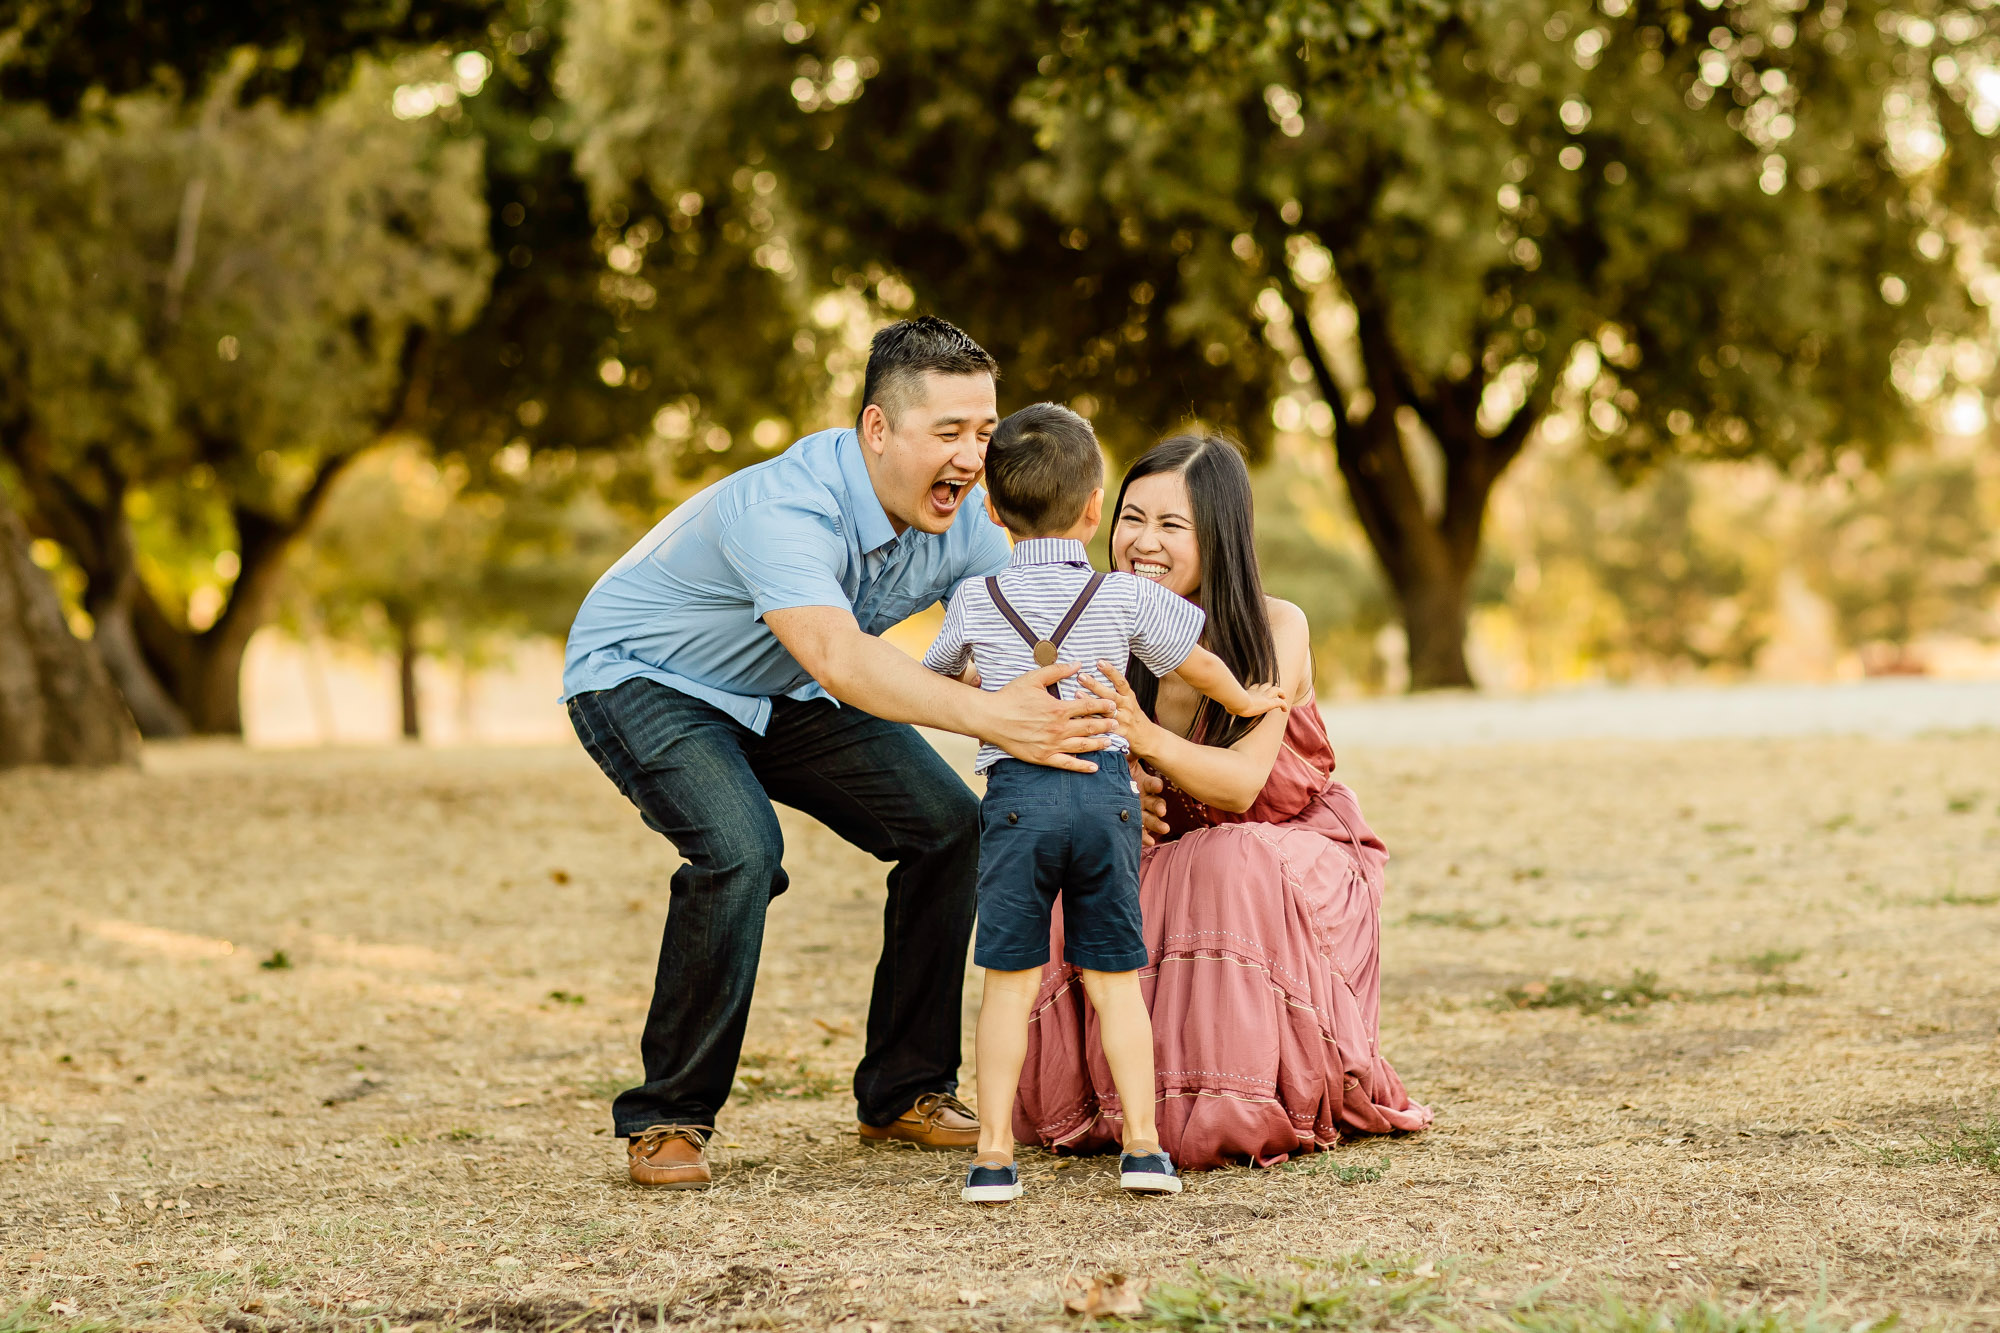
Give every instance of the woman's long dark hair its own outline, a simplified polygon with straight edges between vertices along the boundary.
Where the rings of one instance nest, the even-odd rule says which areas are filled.
[[[1123,478],[1112,515],[1111,550],[1117,550],[1117,525],[1127,490],[1136,479],[1162,473],[1180,473],[1190,494],[1195,537],[1202,558],[1198,596],[1207,618],[1202,644],[1222,659],[1245,686],[1278,681],[1276,653],[1254,545],[1254,508],[1248,469],[1239,446],[1223,436],[1186,434],[1165,439],[1137,460]],[[1261,719],[1237,718],[1206,697],[1199,705],[1189,736],[1202,743],[1227,748],[1249,732]],[[1159,679],[1135,657],[1129,663],[1129,678],[1139,702],[1149,717],[1156,717]]]

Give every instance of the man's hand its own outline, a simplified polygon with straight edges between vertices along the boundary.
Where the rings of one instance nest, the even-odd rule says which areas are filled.
[[[1137,759],[1127,756],[1132,780],[1139,786],[1142,817],[1142,847],[1155,845],[1158,836],[1170,832],[1166,818],[1167,804],[1163,794],[1164,780],[1143,767]]]
[[[1073,700],[1058,700],[1047,693],[1048,685],[1076,674],[1077,665],[1057,663],[1018,678],[999,690],[981,696],[985,703],[974,731],[985,741],[1023,761],[1080,772],[1096,772],[1096,763],[1075,757],[1105,748],[1107,734],[1115,731],[1115,703],[1086,695]]]

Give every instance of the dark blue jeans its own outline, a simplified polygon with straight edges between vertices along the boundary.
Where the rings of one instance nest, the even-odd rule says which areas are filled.
[[[718,709],[655,682],[636,678],[611,689],[577,695],[567,708],[584,747],[653,829],[669,839],[687,863],[674,872],[653,997],[641,1043],[645,1083],[619,1094],[612,1109],[616,1134],[629,1137],[654,1124],[713,1126],[733,1083],[752,997],[768,903],[789,886],[774,800],[814,817],[852,844],[893,865],[888,876],[883,949],[875,974],[863,1057],[854,1075],[860,1120],[877,1127],[892,1122],[925,1093],[956,1091],[963,973],[974,918],[978,844],[978,802],[959,776],[913,728],[826,701],[776,700],[768,733],[761,738]]]

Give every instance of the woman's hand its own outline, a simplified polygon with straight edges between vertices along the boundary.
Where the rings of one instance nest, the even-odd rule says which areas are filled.
[[[1142,766],[1136,758],[1128,756],[1129,772],[1140,793],[1142,820],[1142,847],[1153,846],[1159,838],[1171,830],[1167,820],[1167,804],[1163,794],[1164,780]]]
[[[1095,665],[1111,685],[1105,685],[1087,675],[1080,674],[1077,678],[1080,684],[1103,700],[1115,705],[1114,719],[1117,731],[1126,738],[1136,758],[1147,758],[1151,750],[1151,733],[1157,730],[1157,725],[1146,716],[1129,683],[1118,667],[1101,660]]]

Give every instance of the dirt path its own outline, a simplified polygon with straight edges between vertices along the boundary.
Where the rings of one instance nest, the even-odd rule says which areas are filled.
[[[1028,1200],[990,1213],[956,1203],[957,1158],[857,1148],[845,1092],[879,931],[880,867],[800,818],[786,818],[794,889],[775,905],[741,1095],[724,1113],[716,1190],[659,1197],[626,1186],[607,1099],[632,1074],[671,860],[585,759],[570,751],[257,754],[201,746],[153,753],[143,775],[0,775],[0,1278],[0,1329],[84,1324],[387,1328],[448,1319],[476,1327],[654,1328],[656,1319],[775,1327],[992,1328],[1058,1323],[1064,1276],[1116,1269],[1168,1277],[1189,1260],[1241,1272],[1277,1271],[1294,1255],[1460,1256],[1489,1295],[1552,1282],[1555,1297],[1813,1303],[1846,1321],[1899,1308],[1908,1319],[2000,1327],[2000,1174],[1927,1158],[1931,1140],[2000,1112],[2000,736],[1893,741],[1610,742],[1354,751],[1342,769],[1395,854],[1384,916],[1384,1048],[1440,1120],[1425,1136],[1356,1144],[1299,1168],[1210,1173],[1164,1204],[1117,1198],[1106,1162],[1027,1158]]]

